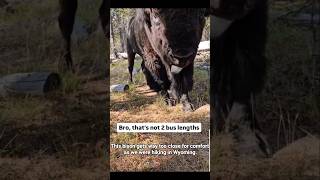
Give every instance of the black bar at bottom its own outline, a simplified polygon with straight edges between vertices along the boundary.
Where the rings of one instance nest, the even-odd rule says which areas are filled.
[[[208,172],[111,172],[110,174],[110,178],[111,180],[126,179],[126,180],[130,179],[134,179],[136,178],[140,180],[146,179],[151,180],[157,179],[168,180],[164,178],[175,178],[179,179],[188,178],[192,178],[190,179],[196,178],[200,180],[209,180],[210,178],[210,173]]]

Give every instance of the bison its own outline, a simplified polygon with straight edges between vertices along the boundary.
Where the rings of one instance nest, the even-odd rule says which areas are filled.
[[[212,119],[216,132],[227,131],[240,132],[241,126],[247,126],[252,130],[259,148],[266,154],[270,154],[268,144],[260,130],[258,123],[254,114],[254,100],[255,94],[259,93],[263,86],[266,72],[266,66],[265,49],[267,37],[267,0],[211,0],[210,8],[211,20],[211,34],[213,54],[212,57],[213,65],[211,82],[212,86],[211,102],[213,103],[214,109]]]
[[[187,93],[192,90],[193,82],[193,71],[194,61],[201,38],[205,22],[206,9],[171,9],[149,8],[144,9],[137,9],[134,17],[132,17],[127,26],[127,40],[128,66],[130,77],[130,81],[132,81],[132,73],[134,62],[135,54],[139,54],[143,60],[141,65],[149,87],[165,96],[168,104],[173,105],[177,102],[182,102],[184,111],[193,111],[194,109]],[[171,91],[170,96],[168,91]]]
[[[64,41],[64,52],[63,54],[66,66],[66,69],[74,71],[73,62],[71,52],[71,35],[73,30],[73,26],[75,21],[75,16],[77,9],[77,0],[59,0],[60,9],[59,18],[58,16],[59,27],[63,37]],[[102,28],[104,32],[106,38],[109,39],[109,20],[110,22],[109,12],[110,4],[106,1],[108,0],[102,0],[102,2],[99,10],[99,14]]]

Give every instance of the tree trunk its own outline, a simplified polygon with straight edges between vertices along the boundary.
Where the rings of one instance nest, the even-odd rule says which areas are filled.
[[[115,40],[114,37],[115,39],[114,33],[113,24],[111,20],[110,27],[110,37],[111,35],[110,40],[110,46],[112,50],[112,53],[114,53],[115,57],[118,58],[118,56],[114,41]]]
[[[123,22],[120,29],[120,34],[121,48],[121,52],[125,52],[126,51],[125,44],[125,26]]]

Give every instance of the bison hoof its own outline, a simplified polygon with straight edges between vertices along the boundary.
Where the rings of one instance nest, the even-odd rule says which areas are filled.
[[[168,106],[174,106],[178,103],[177,102],[175,99],[167,98],[169,99],[165,99],[165,101]]]
[[[236,128],[231,131],[236,141],[237,146],[235,148],[236,153],[240,156],[243,155],[255,157],[261,157],[265,158],[270,157],[271,153],[271,150],[269,145],[263,133],[256,129],[252,129],[249,121],[244,121]]]
[[[193,112],[194,111],[194,107],[193,104],[189,103],[190,102],[187,102],[183,103],[183,105],[182,110],[186,112]]]

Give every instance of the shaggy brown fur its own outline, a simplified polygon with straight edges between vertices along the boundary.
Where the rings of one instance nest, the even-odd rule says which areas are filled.
[[[129,65],[129,72],[131,75],[132,71],[135,52],[138,53],[143,59],[143,66],[148,84],[151,88],[165,93],[167,97],[170,89],[172,102],[182,102],[184,111],[193,111],[193,106],[190,102],[187,92],[191,91],[193,84],[193,64],[197,51],[198,45],[200,42],[205,21],[205,9],[138,9],[136,12],[136,16],[131,19],[128,26],[128,31],[127,46]]]

